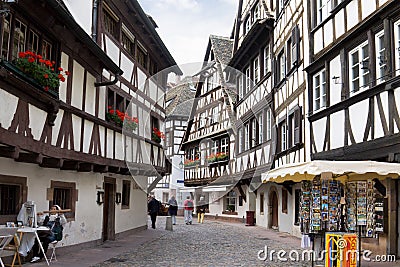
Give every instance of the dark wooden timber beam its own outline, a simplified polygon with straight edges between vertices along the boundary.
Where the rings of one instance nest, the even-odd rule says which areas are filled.
[[[11,158],[13,159],[18,158],[19,151],[20,151],[18,147],[10,146],[1,146],[0,149],[0,156],[2,157]]]
[[[78,165],[79,165],[77,161],[71,160],[64,160],[60,169],[65,170],[76,170],[78,169]]]
[[[120,171],[120,167],[110,166],[108,168],[109,172],[115,173],[119,173]]]
[[[77,171],[82,172],[89,172],[93,171],[93,164],[90,163],[80,162],[79,161]]]
[[[15,157],[15,161],[20,162],[30,163],[41,164],[43,157],[41,154],[36,153],[24,152],[20,152],[16,158]]]
[[[93,167],[93,171],[95,172],[104,173],[108,172],[108,168],[109,170],[108,166],[104,165],[100,165],[96,164]]]
[[[240,194],[245,202],[246,202],[246,195],[244,191],[243,190],[243,189],[240,184],[236,184],[238,185],[235,187],[237,187]]]
[[[60,168],[62,166],[63,162],[63,160],[58,158],[55,158],[43,157],[42,161],[39,165],[42,167],[51,168]]]

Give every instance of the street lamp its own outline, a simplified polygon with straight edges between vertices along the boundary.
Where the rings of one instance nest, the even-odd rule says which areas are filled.
[[[179,168],[182,169],[184,168],[184,165],[182,156],[181,155],[181,160],[179,164]]]

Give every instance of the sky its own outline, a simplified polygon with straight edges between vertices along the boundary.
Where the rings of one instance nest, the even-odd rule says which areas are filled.
[[[229,37],[231,34],[237,10],[238,0],[138,0],[145,13],[153,17],[158,26],[157,31],[169,51],[174,58],[178,65],[203,61],[208,43],[208,38],[210,34]]]

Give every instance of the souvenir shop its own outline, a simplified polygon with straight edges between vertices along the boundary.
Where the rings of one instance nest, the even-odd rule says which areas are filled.
[[[303,242],[310,244],[309,248],[318,253],[324,250],[329,254],[332,250],[345,255],[349,250],[356,251],[370,250],[374,253],[378,251],[382,253],[386,251],[391,235],[388,231],[389,224],[397,220],[396,215],[389,212],[394,207],[390,207],[390,198],[397,198],[396,190],[391,189],[392,180],[399,178],[400,172],[399,164],[364,161],[360,162],[312,161],[312,162],[296,164],[269,171],[263,178],[263,182],[272,182],[281,183],[287,181],[301,184],[300,205],[300,230],[303,235]],[[357,254],[347,258],[348,262],[344,265],[337,259],[332,260],[325,257],[325,266],[334,267],[339,266],[357,266],[359,259]]]

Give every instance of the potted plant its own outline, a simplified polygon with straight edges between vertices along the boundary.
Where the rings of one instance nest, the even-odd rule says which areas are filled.
[[[165,137],[164,133],[159,130],[158,128],[154,127],[153,126],[151,140],[157,143],[161,143],[161,140],[165,138]]]
[[[200,160],[201,159],[197,158],[193,160],[187,159],[185,159],[184,164],[185,167],[189,167],[198,165],[199,163],[200,165]]]
[[[126,113],[122,112],[117,109],[112,109],[112,107],[108,105],[108,112],[106,113],[106,117],[107,121],[109,121],[114,122],[117,126],[122,127],[125,125],[125,128],[134,131],[137,129],[138,122],[138,118],[136,117],[131,117]]]
[[[228,153],[220,152],[215,154],[214,153],[208,156],[207,158],[207,162],[209,163],[213,163],[227,160],[229,158],[229,154]]]
[[[59,87],[60,83],[65,81],[65,74],[67,77],[70,73],[66,69],[65,71],[60,67],[55,70],[55,62],[44,58],[40,55],[34,53],[30,51],[27,51],[18,53],[18,57],[15,62],[16,67],[30,78],[33,79],[33,83],[37,84],[33,84],[41,88],[46,92],[50,90],[57,92]]]

